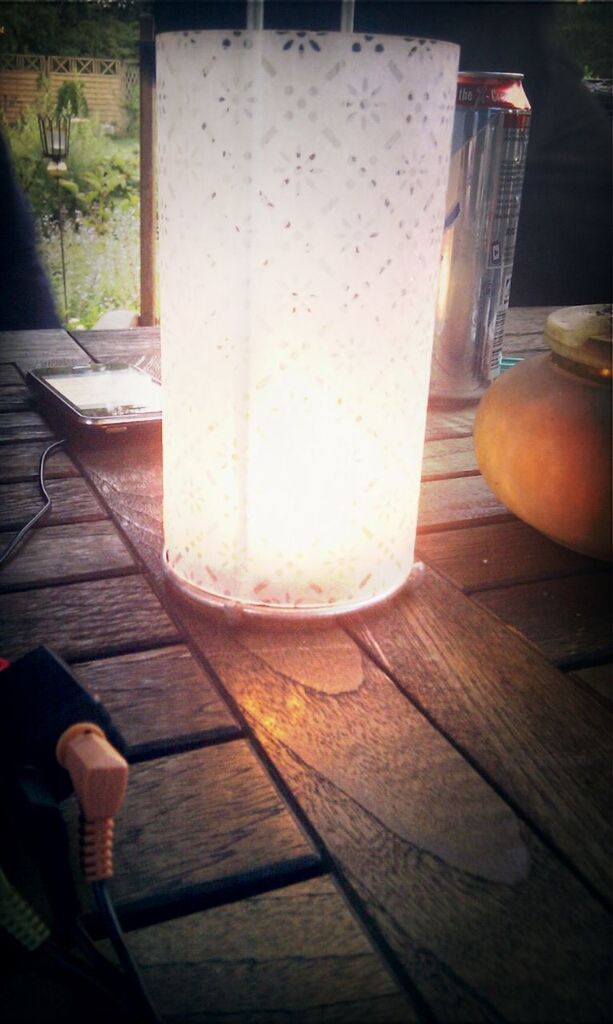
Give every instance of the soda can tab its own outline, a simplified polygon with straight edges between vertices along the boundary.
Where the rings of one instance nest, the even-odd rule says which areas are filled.
[[[515,247],[531,115],[530,106],[523,88],[523,75],[491,72],[461,72],[458,77],[451,160],[440,272],[430,390],[430,399],[448,401],[477,400],[500,372],[504,326],[509,303]]]

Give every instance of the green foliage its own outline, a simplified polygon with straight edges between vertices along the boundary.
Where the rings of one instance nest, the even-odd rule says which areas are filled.
[[[613,9],[611,3],[587,2],[569,2],[555,4],[556,23],[557,33],[566,50],[584,71],[585,77],[594,78],[609,79],[613,78],[612,63],[612,31]]]
[[[125,116],[125,134],[132,138],[140,138],[140,101],[138,88],[134,88],[129,91],[122,104],[122,108]]]
[[[85,94],[83,83],[80,81],[71,80],[62,83],[58,90],[56,102],[56,114],[67,113],[73,116],[84,118],[89,116],[89,108]]]
[[[51,116],[54,112],[54,108],[49,79],[46,74],[40,73],[37,78],[36,89],[35,111],[38,113]]]
[[[115,207],[134,208],[138,205],[139,179],[138,146],[135,141],[114,139],[102,133],[98,123],[95,119],[73,122],[71,126],[70,149],[67,161],[67,175],[59,180],[50,178],[46,169],[46,160],[42,157],[39,130],[35,111],[31,110],[15,125],[5,126],[15,170],[39,223],[48,225],[52,221],[57,221],[61,205],[69,219],[74,219],[77,212],[85,214],[103,231]]]
[[[56,307],[63,315],[64,307],[60,249],[60,207],[66,258],[68,303],[65,319],[73,327],[91,328],[105,311],[117,308],[139,309],[139,180],[138,141],[131,139],[116,139],[104,134],[95,119],[72,122],[66,177],[54,180],[46,172],[47,161],[42,155],[36,110],[30,110],[16,125],[2,125],[10,146],[14,167],[35,215],[38,230],[40,252],[56,298]],[[44,89],[38,106],[45,107]]]
[[[41,150],[37,113],[53,115],[56,111],[47,79],[41,75],[35,107],[15,125],[0,125],[8,138],[17,174],[36,216],[41,254],[56,297],[57,310],[64,313],[60,250],[60,207],[64,213],[62,219],[66,258],[68,305],[64,318],[74,327],[91,328],[105,311],[116,308],[139,309],[139,185],[138,142],[134,139],[115,139],[104,134],[95,119],[72,122],[67,176],[59,180],[49,177]],[[0,2],[0,52],[68,56],[88,56],[121,59],[136,59],[138,51],[138,17],[148,6],[140,0],[107,0],[32,2]],[[67,107],[81,119],[87,111],[78,95],[59,92],[57,108]],[[129,131],[138,134],[138,92],[125,103]]]
[[[64,307],[59,230],[58,224],[52,224],[40,239],[39,249],[55,298],[56,308],[67,324],[73,329],[92,328],[103,313],[114,308],[139,310],[139,214],[138,204],[129,209],[115,208],[109,215],[105,233],[101,234],[90,218],[77,216],[65,226],[64,231],[68,308],[64,313]]]
[[[69,0],[51,0],[47,2],[27,2],[16,0],[0,3],[0,52],[69,56],[90,56],[123,59],[136,57],[138,44],[138,18],[145,5],[134,0],[88,0],[82,3]]]

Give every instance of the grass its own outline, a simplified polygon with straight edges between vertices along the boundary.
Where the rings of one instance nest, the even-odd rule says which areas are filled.
[[[97,117],[76,118],[72,121],[66,174],[58,181],[47,174],[47,160],[42,156],[37,110],[53,110],[50,97],[42,90],[35,104],[14,123],[4,122],[0,111],[0,125],[8,140],[15,174],[30,203],[37,228],[39,250],[54,296],[58,315],[70,327],[92,328],[102,314],[113,309],[139,310],[140,249],[139,238],[139,138],[133,135],[118,137],[106,134]],[[59,221],[63,223],[67,304],[64,300]]]
[[[39,249],[54,295],[58,314],[65,324],[74,329],[92,328],[103,313],[115,309],[139,310],[139,272],[140,258],[138,193],[134,191],[128,199],[122,199],[104,210],[104,221],[94,214],[75,211],[74,216],[65,218],[64,235],[68,308],[64,309],[64,296],[61,263],[60,233],[57,221],[44,213],[39,219]],[[139,144],[137,139],[106,137],[105,144],[108,155],[116,154],[124,159],[138,160]]]
[[[113,309],[128,309],[139,311],[139,210],[137,205],[112,210],[102,232],[89,218],[77,216],[75,221],[68,221],[64,229],[68,308],[64,311],[64,302],[59,228],[56,223],[48,223],[38,246],[56,301],[56,308],[61,319],[72,329],[90,329],[103,313]]]

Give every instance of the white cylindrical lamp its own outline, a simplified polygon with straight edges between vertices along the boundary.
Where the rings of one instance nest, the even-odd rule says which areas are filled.
[[[412,572],[430,364],[458,55],[456,45],[429,40],[343,33],[255,31],[168,32],[157,36],[157,75],[161,333],[162,337],[165,566],[174,583],[205,603],[265,614],[337,614],[372,604],[399,590]]]

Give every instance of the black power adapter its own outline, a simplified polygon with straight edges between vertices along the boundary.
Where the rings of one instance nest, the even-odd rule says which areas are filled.
[[[0,756],[8,769],[33,768],[56,800],[62,800],[72,792],[73,786],[67,771],[59,764],[56,755],[57,740],[73,725],[86,722],[100,727],[114,748],[124,754],[126,744],[103,705],[85,691],[62,660],[45,646],[40,646],[14,662],[0,673]]]

